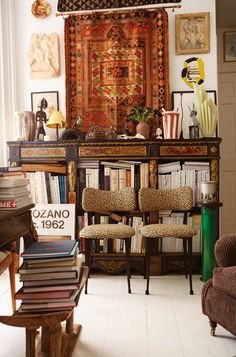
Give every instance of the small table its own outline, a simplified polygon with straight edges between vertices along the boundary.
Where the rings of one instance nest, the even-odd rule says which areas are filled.
[[[9,249],[11,243],[16,242],[19,238],[23,237],[24,241],[25,248],[27,248],[33,241],[37,241],[37,233],[34,226],[31,215],[31,210],[34,206],[34,204],[31,204],[18,209],[8,210],[0,210],[0,249]]]

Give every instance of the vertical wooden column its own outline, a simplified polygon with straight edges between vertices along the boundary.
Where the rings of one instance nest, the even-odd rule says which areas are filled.
[[[69,195],[68,199],[69,203],[75,203],[76,205],[76,179],[77,171],[76,162],[72,160],[70,160],[68,164],[68,179]]]

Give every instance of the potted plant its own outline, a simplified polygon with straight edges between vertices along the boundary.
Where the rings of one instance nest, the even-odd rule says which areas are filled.
[[[136,128],[136,133],[138,133],[142,135],[147,139],[149,138],[150,134],[150,124],[149,126],[150,121],[154,120],[156,116],[159,112],[159,110],[155,109],[152,110],[150,107],[146,107],[134,106],[128,116],[128,121],[132,122],[137,123]]]

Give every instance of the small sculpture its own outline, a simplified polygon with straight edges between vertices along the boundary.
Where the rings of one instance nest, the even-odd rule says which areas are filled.
[[[156,139],[162,139],[162,129],[161,128],[157,128],[156,131]]]
[[[190,112],[191,124],[189,127],[189,138],[192,139],[198,139],[199,137],[199,128],[197,118],[197,111],[195,106],[193,102],[192,109],[189,105],[188,107]]]
[[[39,110],[36,113],[36,121],[37,125],[36,132],[36,139],[39,140],[40,140],[40,135],[44,137],[46,134],[43,124],[44,122],[46,125],[47,120],[46,113],[43,109],[46,109],[48,105],[48,104],[45,98],[42,98],[40,105],[38,106]],[[42,138],[41,138],[42,140],[44,139]]]
[[[197,115],[197,111],[195,106],[193,102],[192,109],[189,105],[188,107],[190,112],[191,124],[191,125],[198,126]]]
[[[115,140],[117,136],[116,130],[114,126],[110,125],[106,131],[105,134],[107,140]]]
[[[17,137],[14,139],[17,141],[32,141],[35,139],[36,127],[36,120],[35,115],[33,112],[29,111],[18,111],[14,114],[17,124],[17,132],[18,130]]]

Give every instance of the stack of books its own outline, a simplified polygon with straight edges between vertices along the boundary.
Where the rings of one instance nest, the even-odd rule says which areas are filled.
[[[11,172],[4,173],[0,177],[0,209],[9,210],[15,209],[32,204],[32,202],[29,189],[28,190],[29,179],[25,178],[23,174],[18,172],[13,173]]]
[[[22,286],[15,295],[15,298],[22,300],[19,312],[27,312],[56,311],[75,307],[77,303],[77,297],[79,293],[79,281],[82,262],[82,254],[78,255],[77,242],[74,240],[59,240],[61,241],[41,242],[35,242],[22,253],[23,263],[19,269],[20,279]]]

